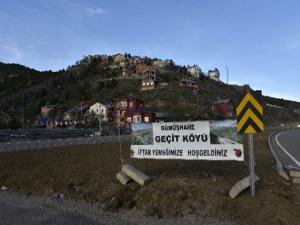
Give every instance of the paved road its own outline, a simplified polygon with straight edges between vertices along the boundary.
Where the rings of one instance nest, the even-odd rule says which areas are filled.
[[[113,212],[103,210],[103,206],[100,204],[90,204],[80,201],[60,200],[34,197],[21,195],[14,193],[0,191],[0,224],[3,225],[113,225],[151,225],[179,225],[183,224],[188,225],[194,225],[198,224],[207,225],[236,225],[236,224],[223,220],[208,218],[203,218],[190,215],[178,218],[165,218],[159,219],[152,217],[145,217],[141,211],[136,210]]]
[[[270,141],[273,149],[278,158],[285,168],[292,167],[293,167],[300,170],[300,129],[295,129],[291,130],[283,131],[273,134],[270,138]]]
[[[119,141],[119,136],[102,136],[100,137],[88,137],[72,138],[56,139],[52,139],[30,140],[23,141],[5,142],[0,142],[0,152],[4,152],[19,151],[33,149],[43,149],[57,147],[76,145],[89,144],[94,144],[112,142]],[[124,136],[120,136],[120,141],[126,141],[130,139],[130,136],[126,135],[122,135]]]

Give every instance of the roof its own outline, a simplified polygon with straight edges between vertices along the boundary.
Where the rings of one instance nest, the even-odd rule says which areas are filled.
[[[47,117],[42,117],[38,118],[38,124],[47,124],[49,120]]]
[[[81,110],[84,111],[89,109],[89,105],[84,105],[80,106],[77,106],[72,108],[68,110],[67,109],[67,113],[75,114],[81,112]]]
[[[98,106],[98,104],[105,107],[109,107],[109,104],[104,104],[100,102],[96,102],[89,107],[91,107],[97,104]]]
[[[129,97],[119,98],[114,99],[113,101],[127,100],[134,100],[138,101],[143,102],[143,100],[130,96]]]
[[[208,73],[215,72],[219,73],[219,70],[216,68],[212,70],[208,70]]]
[[[196,84],[198,82],[188,79],[184,78],[179,82],[184,82],[195,83]]]
[[[222,104],[231,102],[231,99],[219,99],[215,101],[211,104]]]
[[[159,118],[174,117],[175,117],[175,113],[165,112],[155,112],[155,117]]]

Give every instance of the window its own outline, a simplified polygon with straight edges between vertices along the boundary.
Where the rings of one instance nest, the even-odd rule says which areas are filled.
[[[133,122],[136,123],[140,123],[141,121],[141,116],[140,115],[137,115],[133,116]]]
[[[121,101],[120,104],[121,107],[123,108],[127,108],[127,101]]]
[[[130,123],[132,122],[132,118],[131,117],[127,117],[127,122]]]
[[[149,117],[147,116],[144,117],[144,122],[149,123]]]
[[[130,101],[129,106],[131,109],[133,107],[133,103],[134,102]]]

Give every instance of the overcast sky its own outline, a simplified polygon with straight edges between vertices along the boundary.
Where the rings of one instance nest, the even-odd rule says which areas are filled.
[[[300,67],[300,1],[284,0],[184,0],[180,1],[172,0],[93,0],[0,0],[0,61],[19,63],[40,70],[56,70],[65,68],[79,60],[85,55],[94,54],[111,54],[128,52],[133,55],[137,55],[172,59],[178,64],[198,64],[205,72],[209,69],[217,67],[221,72],[221,79],[226,80],[226,66],[229,66],[229,83],[250,84],[254,89],[263,89],[263,94],[292,99],[300,101],[299,75]]]

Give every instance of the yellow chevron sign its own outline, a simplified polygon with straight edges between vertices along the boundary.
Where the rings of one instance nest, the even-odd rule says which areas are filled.
[[[252,133],[263,132],[264,128],[263,119],[263,108],[261,98],[261,91],[259,91],[254,93],[248,92],[247,92],[243,99],[241,101],[236,109],[237,121],[237,131],[240,133]]]

